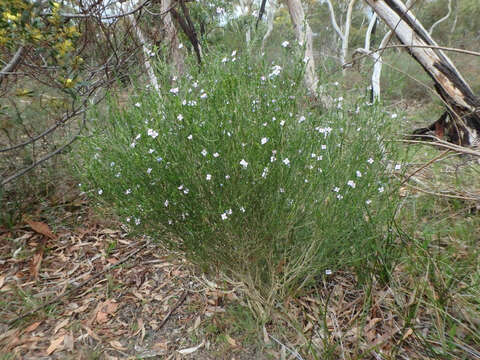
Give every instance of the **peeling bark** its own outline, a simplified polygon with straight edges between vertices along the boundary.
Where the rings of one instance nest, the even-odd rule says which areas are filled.
[[[475,146],[480,144],[480,100],[473,93],[470,87],[448,57],[441,50],[429,48],[427,46],[438,46],[421,24],[400,0],[365,0],[375,12],[392,30],[400,42],[407,47],[409,53],[420,64],[433,80],[435,88],[447,107],[446,112],[448,116],[444,116],[427,129],[435,128],[437,133],[445,136],[448,141],[465,146]],[[426,46],[426,48],[420,48],[415,46]]]

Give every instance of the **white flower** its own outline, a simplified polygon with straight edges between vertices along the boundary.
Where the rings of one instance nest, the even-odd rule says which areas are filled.
[[[401,169],[401,165],[400,164],[396,164],[395,166],[395,170],[400,170]]]
[[[353,180],[349,180],[347,183],[347,185],[353,188],[357,187],[356,186],[355,182]]]
[[[236,56],[237,52],[237,50],[234,50],[231,54],[232,57]]]
[[[232,209],[229,209],[225,212],[229,215],[232,215],[233,212]]]
[[[192,140],[193,138],[192,134],[191,134],[188,136],[187,137],[188,140]]]
[[[98,192],[99,195],[102,195],[103,194],[103,190],[101,189],[99,189]]]
[[[298,123],[301,123],[305,121],[306,120],[305,116],[302,115],[299,119]]]
[[[274,65],[272,68],[272,72],[269,74],[269,78],[274,78],[274,77],[279,75],[282,69],[282,67],[278,65]]]
[[[148,168],[147,170],[147,174],[150,174],[152,172],[152,168]]]
[[[196,81],[191,85],[195,88],[199,87],[198,86],[198,82]]]
[[[285,189],[283,188],[279,188],[279,192],[282,193],[286,192],[285,191]]]
[[[159,135],[157,131],[156,133],[156,131],[152,129],[148,129],[147,131],[147,135],[152,137],[154,139]]]
[[[131,189],[130,188],[126,190],[125,193],[127,195],[131,193]]]
[[[248,166],[248,162],[243,159],[240,161],[240,164],[245,170]]]
[[[141,134],[137,134],[137,137],[136,135],[135,140],[137,140],[141,138]]]
[[[358,177],[362,177],[362,173],[361,172],[357,170],[356,172],[356,176]]]
[[[170,89],[170,93],[177,94],[178,94],[179,90],[179,89],[177,86],[176,88],[172,88]]]
[[[158,157],[156,160],[158,162],[160,162],[164,159],[162,157]]]
[[[398,117],[399,116],[395,113],[394,112],[391,116],[392,119],[394,119]]]
[[[384,191],[384,187],[382,186],[378,188],[379,193],[383,193]]]
[[[287,158],[286,158],[282,160],[283,163],[288,166],[290,165],[290,160]]]
[[[222,213],[221,215],[221,219],[224,220],[226,220],[228,217],[226,213]]]
[[[206,180],[209,181],[211,180],[212,176],[211,174],[207,174],[206,176]]]
[[[285,123],[285,121],[283,120],[280,121],[280,126],[282,126],[283,127]]]
[[[332,270],[328,269],[326,270],[325,271],[326,276],[327,275],[331,275],[332,274]]]
[[[372,201],[369,199],[367,200],[366,201],[367,206],[368,205],[371,204]]]
[[[189,189],[187,188],[186,187],[183,191],[184,194],[188,194],[189,193]]]
[[[119,172],[114,176],[117,178],[119,178],[121,175],[121,173]]]
[[[168,207],[169,203],[169,201],[167,200],[165,200],[164,205],[166,207]]]
[[[182,44],[184,43],[180,43],[178,46],[178,49],[182,49],[184,45]]]
[[[305,64],[308,63],[308,62],[310,58],[307,56],[305,56],[303,60],[303,61]]]
[[[135,225],[137,225],[138,226],[141,222],[141,220],[137,218],[135,220]]]
[[[245,209],[242,205],[242,207],[240,207],[240,211],[243,213],[245,213]]]
[[[135,142],[134,142],[130,144],[130,148],[135,148],[136,144]]]
[[[340,188],[339,187],[335,187],[333,190],[333,191],[338,193],[340,190]]]
[[[225,12],[225,9],[221,7],[217,7],[216,9],[216,13],[219,14],[221,14]]]
[[[281,46],[285,48],[288,47],[289,43],[288,41],[283,41],[285,42],[282,42]]]
[[[131,220],[130,216],[129,218],[128,216],[126,219],[127,222],[130,222]]]
[[[266,77],[265,76],[261,76],[261,78],[260,78],[262,82],[266,81]]]
[[[339,195],[338,193],[337,198],[339,200],[343,199],[343,197],[340,193]]]
[[[338,86],[339,84],[339,82],[337,81],[333,83],[333,85]]]
[[[141,107],[141,103],[137,102],[136,104],[135,102],[135,106],[138,108]]]
[[[268,173],[268,167],[266,167],[263,169],[262,178],[266,178]]]
[[[177,116],[177,120],[182,121],[183,120],[183,116],[184,115],[180,114]]]
[[[184,186],[182,183],[178,188],[178,190],[183,190]]]
[[[327,146],[323,144],[322,143],[321,148],[322,150],[326,150],[327,148]]]
[[[213,155],[214,158],[217,158],[221,155],[217,152],[215,152]]]
[[[151,148],[150,148],[148,152],[150,154],[152,154],[155,150]]]
[[[231,176],[227,175],[225,177],[226,180],[230,179],[230,177]]]
[[[110,165],[111,167],[115,166],[115,162],[111,162]]]
[[[206,93],[202,93],[200,96],[201,99],[203,99],[207,98],[207,94]]]
[[[221,62],[224,63],[226,63],[228,61],[227,57],[224,57]]]
[[[261,144],[263,145],[267,143],[268,142],[268,138],[264,137],[261,139]]]
[[[206,149],[203,149],[201,152],[201,154],[205,157],[208,153]]]
[[[370,164],[373,164],[374,161],[373,158],[370,158],[366,161]]]

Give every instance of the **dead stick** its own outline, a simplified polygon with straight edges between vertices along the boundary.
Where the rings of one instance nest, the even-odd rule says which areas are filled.
[[[161,329],[166,323],[175,310],[182,305],[182,304],[186,299],[188,292],[189,291],[184,291],[182,295],[175,305],[173,306],[169,312],[162,321],[158,328],[159,329]]]
[[[400,185],[401,186],[405,184],[409,179],[430,165],[439,160],[449,153],[452,150],[448,149],[446,150],[423,165],[405,178]]]
[[[110,265],[110,266],[74,287],[64,293],[57,296],[51,300],[43,304],[38,306],[32,310],[6,323],[9,326],[22,319],[33,314],[47,306],[48,306],[60,301],[63,298],[73,293],[87,284],[93,280],[98,278],[107,273],[116,267],[124,263],[134,256],[143,249],[149,244],[148,240],[146,243],[136,250],[131,253],[115,264]]]

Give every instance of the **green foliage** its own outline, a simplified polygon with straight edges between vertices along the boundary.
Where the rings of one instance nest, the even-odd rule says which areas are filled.
[[[292,60],[281,67],[260,62],[254,63],[245,55],[232,55],[222,59],[210,56],[201,72],[174,82],[172,89],[166,89],[161,96],[144,90],[133,96],[135,104],[122,109],[111,100],[109,113],[96,115],[95,131],[82,142],[76,167],[85,189],[102,204],[114,208],[122,220],[136,230],[154,234],[158,240],[185,251],[189,258],[206,269],[219,270],[256,288],[263,296],[282,295],[315,280],[328,269],[353,267],[375,271],[390,265],[393,238],[390,225],[397,201],[389,195],[391,188],[385,166],[391,147],[381,135],[389,132],[389,126],[379,108],[364,106],[343,110],[341,98],[337,109],[323,114],[316,108],[308,110],[300,104],[303,95],[301,66]]]

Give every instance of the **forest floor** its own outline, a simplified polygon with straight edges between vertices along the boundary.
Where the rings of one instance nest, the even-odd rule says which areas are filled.
[[[13,229],[0,229],[0,359],[48,359],[145,359],[149,358],[170,359],[186,358],[205,359],[262,359],[250,342],[243,343],[241,338],[221,333],[222,322],[228,307],[237,303],[238,298],[233,290],[220,289],[214,282],[196,276],[195,271],[181,255],[168,252],[152,239],[129,237],[120,224],[102,221],[90,213],[85,204],[80,204],[73,213],[61,209],[61,214],[50,213],[40,221],[25,220],[24,224]],[[65,222],[65,218],[76,219]],[[273,348],[270,353],[275,356]]]

